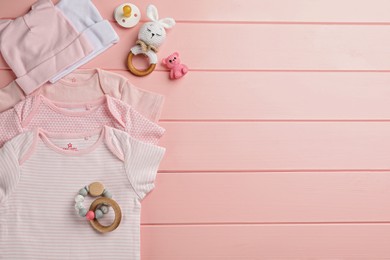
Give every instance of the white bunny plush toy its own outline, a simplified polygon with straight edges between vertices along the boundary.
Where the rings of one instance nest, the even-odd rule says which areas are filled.
[[[138,35],[138,39],[135,46],[132,48],[128,57],[128,66],[130,70],[134,75],[139,76],[145,76],[151,73],[154,69],[158,61],[157,55],[158,49],[162,44],[166,37],[166,33],[165,29],[172,28],[175,24],[175,20],[172,18],[167,18],[159,19],[157,8],[153,5],[149,5],[147,8],[147,17],[152,21],[146,23],[141,27]],[[149,68],[143,71],[138,70],[133,66],[132,61],[132,57],[140,54],[146,55],[149,59]]]

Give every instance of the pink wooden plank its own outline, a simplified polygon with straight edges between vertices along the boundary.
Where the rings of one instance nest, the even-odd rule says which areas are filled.
[[[332,0],[319,0],[315,1],[307,0],[290,1],[276,0],[247,0],[244,2],[237,0],[216,0],[210,1],[206,0],[190,1],[161,0],[153,2],[158,8],[161,16],[171,16],[180,21],[206,21],[213,22],[217,21],[260,22],[390,22],[387,10],[389,7],[389,2],[385,0],[361,1],[346,0],[342,1]],[[0,17],[16,17],[25,13],[35,0],[19,0],[17,5],[10,1],[0,1]],[[124,2],[120,0],[94,0],[94,2],[103,16],[108,19],[113,20],[112,13],[116,6]],[[135,4],[140,8],[145,18],[145,10],[149,2],[135,0],[131,2]]]
[[[181,52],[184,62],[193,70],[330,70],[388,70],[390,66],[390,31],[388,26],[354,26],[346,25],[342,26],[306,25],[233,24],[191,24],[178,24],[169,34],[166,42],[159,53],[161,59],[176,50]],[[99,67],[109,69],[126,69],[125,62],[129,51],[134,42],[138,31],[121,29],[116,26],[117,31],[122,39],[119,43],[86,65],[86,67]],[[6,67],[5,62],[0,62],[0,68]],[[157,69],[164,69],[159,64]]]
[[[305,120],[320,119],[324,120],[331,119],[341,120],[346,119],[390,119],[390,109],[388,109],[390,102],[390,73],[378,73],[298,72],[294,73],[288,72],[218,72],[194,71],[187,74],[185,78],[177,81],[169,81],[167,72],[154,72],[150,76],[142,78],[133,76],[127,71],[113,71],[129,78],[135,85],[148,90],[164,94],[166,98],[162,115],[162,120],[271,120],[300,119]]]
[[[221,225],[169,226],[144,226],[141,230],[142,259],[151,260],[204,260],[227,259],[231,260],[244,259],[364,259],[388,259],[390,254],[390,248],[388,244],[390,237],[390,224],[369,224],[367,225],[233,225],[227,226]]]
[[[226,24],[178,24],[169,34],[159,53],[161,59],[176,50],[180,51],[183,57],[183,61],[193,70],[236,70],[260,70],[264,69],[271,70],[388,70],[390,66],[390,29],[386,26],[352,26],[296,25]],[[125,69],[125,61],[130,48],[134,43],[137,32],[116,28],[122,40],[112,48],[85,66],[90,67],[103,67],[111,69]],[[165,69],[158,65],[159,69]]]
[[[0,89],[4,87],[9,84],[9,83],[15,79],[15,77],[14,73],[10,70],[1,70],[0,68]],[[1,54],[0,57],[1,59]]]
[[[18,0],[18,4],[14,4],[16,3],[12,1],[0,1],[0,17],[1,19],[8,18],[14,18],[23,15],[30,10],[32,4],[36,2],[36,0]]]
[[[385,0],[363,1],[358,1],[346,0],[342,1],[332,0],[319,0],[315,1],[307,0],[290,1],[276,0],[248,0],[244,1],[236,0],[215,0],[211,1],[207,0],[191,1],[160,0],[153,3],[157,6],[162,16],[169,15],[180,21],[228,21],[251,22],[272,21],[317,22],[389,22],[390,20],[386,11],[390,6],[389,2]],[[120,0],[114,0],[110,1],[100,0],[94,0],[94,2],[105,17],[111,18],[112,12],[116,6],[123,2]],[[134,1],[144,13],[148,2],[140,1]],[[353,12],[350,11],[353,6]]]
[[[390,193],[390,172],[274,172],[252,173],[241,172],[235,173],[226,173],[158,173],[156,188],[142,203],[142,224],[151,224],[230,223],[285,223],[364,222],[382,222],[390,220],[390,207],[386,207]]]
[[[312,169],[390,169],[390,162],[389,158],[390,150],[390,122],[371,123],[361,122],[352,122],[339,123],[319,122],[315,123],[305,122],[245,122],[241,123],[221,122],[208,122],[168,123],[161,124],[167,131],[160,144],[168,149],[160,169],[166,171],[201,171],[262,170],[267,171],[271,170]]]

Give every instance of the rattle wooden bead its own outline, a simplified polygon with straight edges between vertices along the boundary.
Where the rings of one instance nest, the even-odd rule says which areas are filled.
[[[108,226],[104,226],[99,223],[97,219],[90,220],[90,223],[94,229],[102,233],[110,232],[116,229],[119,225],[121,221],[122,215],[121,210],[117,202],[109,198],[103,197],[99,197],[101,198],[98,198],[94,201],[92,203],[89,210],[95,212],[95,211],[99,205],[104,203],[107,204],[112,207],[115,213],[115,218],[112,224]]]
[[[94,197],[96,197],[102,195],[104,191],[104,185],[102,183],[98,182],[94,182],[89,185],[89,194]]]

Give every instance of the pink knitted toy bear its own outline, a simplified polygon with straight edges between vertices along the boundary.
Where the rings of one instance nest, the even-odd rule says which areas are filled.
[[[182,77],[188,72],[188,68],[186,65],[182,64],[179,58],[179,53],[177,52],[175,52],[161,61],[167,67],[170,69],[170,79],[178,79]]]

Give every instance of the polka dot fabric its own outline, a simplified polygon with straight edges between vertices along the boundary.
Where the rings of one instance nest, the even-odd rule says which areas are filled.
[[[105,125],[124,131],[134,138],[152,144],[156,144],[163,134],[165,130],[153,122],[143,116],[127,104],[119,100],[106,95],[102,98],[91,102],[74,104],[66,103],[54,102],[40,95],[35,97],[30,97],[19,103],[15,107],[0,114],[0,121],[4,123],[0,127],[0,148],[4,143],[20,133],[29,130],[40,128],[48,132],[57,133],[76,133],[92,131]]]

